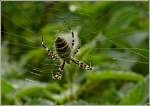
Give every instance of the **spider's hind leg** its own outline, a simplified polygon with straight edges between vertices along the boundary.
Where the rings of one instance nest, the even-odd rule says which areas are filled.
[[[72,56],[71,61],[76,64],[82,69],[88,70],[92,70],[92,67],[80,61],[75,59],[74,59]]]
[[[60,80],[62,78],[64,69],[65,61],[63,61],[60,65],[56,73],[54,73],[56,74],[52,73],[52,79],[56,80]]]

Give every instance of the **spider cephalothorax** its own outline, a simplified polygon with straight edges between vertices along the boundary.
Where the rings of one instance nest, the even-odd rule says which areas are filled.
[[[79,60],[75,58],[75,54],[77,53],[79,48],[80,48],[79,41],[76,45],[75,42],[75,37],[73,31],[71,31],[72,38],[71,43],[68,41],[62,36],[58,36],[55,41],[55,48],[54,50],[50,50],[49,48],[45,46],[43,40],[43,36],[42,39],[42,45],[46,50],[48,53],[48,57],[51,59],[56,60],[54,59],[58,59],[60,60],[60,64],[58,70],[54,75],[52,72],[52,78],[54,79],[58,79],[58,80],[62,78],[64,67],[65,63],[66,63],[70,64],[68,63],[72,62],[76,64],[81,68],[87,70],[92,70],[92,68],[88,65],[84,63],[79,61]]]

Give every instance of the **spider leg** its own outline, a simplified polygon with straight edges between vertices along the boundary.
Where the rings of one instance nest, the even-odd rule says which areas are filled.
[[[72,36],[72,46],[73,48],[75,43],[74,32],[70,29]]]
[[[72,56],[73,56],[78,53],[78,52],[80,48],[80,43],[78,37],[77,39],[77,35],[75,38],[75,35],[71,28],[67,23],[68,22],[64,21],[65,25],[67,26],[71,33],[72,37],[71,45],[72,49],[72,54],[71,52]],[[76,43],[78,44],[75,44]]]
[[[92,70],[92,67],[78,60],[73,58],[74,57],[71,57],[71,61],[76,64],[82,69],[88,70]]]
[[[74,55],[77,54],[80,48],[80,44],[78,44],[75,48],[73,53]]]
[[[48,55],[49,59],[56,60],[58,59],[58,57],[53,49],[51,52],[51,49],[48,53]]]
[[[77,54],[80,48],[80,43],[78,39],[77,38],[76,36],[76,40],[75,37],[74,32],[72,31],[70,27],[68,28],[70,29],[72,36],[72,43],[73,51],[73,55]],[[75,46],[75,41],[75,39],[77,44]]]
[[[80,48],[80,45],[79,40],[77,45],[75,45],[75,37],[74,33],[68,25],[70,32],[71,30],[72,39],[72,43],[73,51],[73,55],[77,54]],[[77,41],[77,38],[76,39]]]
[[[57,72],[55,73],[56,74],[52,73],[52,79],[56,80],[60,80],[62,77],[64,69],[65,61],[63,61],[60,65]]]
[[[42,45],[41,43],[42,47],[44,47],[46,50],[47,51],[49,52],[51,50],[44,44],[43,35],[42,37]]]
[[[71,33],[72,37],[71,46],[74,47],[75,42],[75,38],[74,33],[71,28],[67,23],[68,22],[64,21],[64,24],[67,26]]]
[[[43,48],[45,48],[48,53],[48,57],[51,59],[55,60],[58,59],[58,58],[55,52],[54,51],[53,49],[52,51],[44,44],[43,35],[42,38],[42,44],[41,44]]]

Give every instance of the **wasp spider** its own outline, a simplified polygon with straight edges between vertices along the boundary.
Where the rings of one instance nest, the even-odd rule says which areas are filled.
[[[42,36],[42,47],[44,47],[48,53],[48,57],[51,59],[56,60],[54,59],[58,59],[60,60],[60,64],[58,70],[54,75],[52,72],[52,79],[55,79],[60,80],[62,77],[65,63],[69,63],[68,64],[71,62],[76,64],[81,68],[87,70],[92,70],[92,68],[88,65],[82,62],[75,58],[75,56],[80,48],[80,44],[81,43],[77,42],[78,43],[74,42],[78,40],[76,38],[75,40],[74,32],[70,29],[72,37],[71,35],[71,39],[72,38],[71,42],[70,42],[62,36],[58,36],[55,41],[54,46],[55,44],[55,48],[54,50],[50,50],[44,43],[43,38]]]

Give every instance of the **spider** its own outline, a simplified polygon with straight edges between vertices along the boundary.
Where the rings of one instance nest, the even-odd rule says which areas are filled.
[[[76,41],[74,34],[74,33],[71,29],[70,27],[69,29],[71,33],[71,38],[72,38],[71,42],[70,42],[62,36],[57,36],[55,42],[54,41],[55,48],[54,50],[50,50],[44,43],[43,36],[42,39],[42,47],[44,47],[48,53],[48,57],[53,60],[59,59],[60,63],[58,70],[55,74],[53,72],[52,75],[52,79],[60,80],[62,78],[65,64],[66,63],[70,64],[70,62],[77,64],[81,69],[90,70],[92,70],[92,67],[88,65],[83,62],[82,62],[75,58],[75,56],[78,52],[79,48],[80,50],[80,45],[79,41],[78,43],[75,43],[75,39]]]

